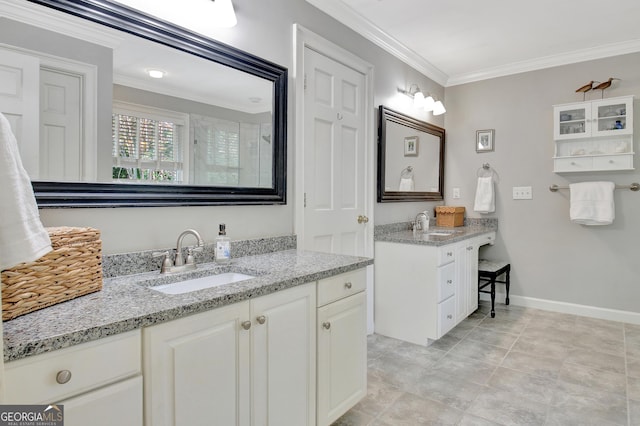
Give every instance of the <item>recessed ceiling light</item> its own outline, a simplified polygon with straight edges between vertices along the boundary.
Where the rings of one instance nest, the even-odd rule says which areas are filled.
[[[150,77],[158,79],[163,78],[165,74],[165,72],[160,70],[154,69],[151,69],[147,70],[147,72]]]

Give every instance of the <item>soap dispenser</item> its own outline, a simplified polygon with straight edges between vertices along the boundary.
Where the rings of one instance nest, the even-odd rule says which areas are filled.
[[[427,233],[429,229],[430,223],[430,218],[429,213],[426,209],[424,212],[423,210],[424,218],[422,224],[422,229],[423,233]]]
[[[230,262],[231,258],[230,253],[230,239],[226,235],[226,224],[219,224],[219,233],[216,239],[215,260],[218,263],[226,263]]]

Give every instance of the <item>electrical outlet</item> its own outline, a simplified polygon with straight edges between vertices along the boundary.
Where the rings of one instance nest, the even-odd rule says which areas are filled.
[[[519,200],[532,199],[532,187],[530,186],[526,186],[522,187],[513,187],[513,199],[515,200]]]
[[[459,199],[460,197],[460,189],[459,187],[455,187],[452,189],[453,195],[453,199]]]

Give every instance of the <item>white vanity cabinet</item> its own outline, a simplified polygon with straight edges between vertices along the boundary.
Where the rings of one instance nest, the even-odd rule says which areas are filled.
[[[457,252],[455,245],[447,245],[439,247],[413,244],[401,244],[381,241],[375,243],[375,281],[374,304],[375,330],[379,334],[422,345],[427,345],[428,341],[438,339],[456,325],[456,273],[455,264]]]
[[[554,172],[608,171],[615,170],[633,170],[633,96],[620,97],[559,105],[554,106],[554,139],[555,143]]]
[[[477,272],[479,247],[485,244],[493,244],[496,232],[490,232],[455,243],[439,246],[379,241],[375,242],[375,308],[374,312],[376,333],[417,344],[423,345],[440,338],[477,309]]]
[[[116,424],[123,425],[143,425],[143,386],[141,372],[141,344],[140,331],[136,330],[98,340],[6,363],[5,370],[6,404],[64,404],[64,421],[66,426],[83,426],[90,425],[107,426]]]
[[[180,425],[312,425],[315,421],[315,318],[316,302],[315,283],[296,287],[143,329],[145,400],[145,423],[149,426]]]
[[[331,424],[361,400],[367,394],[367,349],[366,298],[365,294],[366,282],[366,269],[361,269],[318,281],[317,294],[318,307],[317,317],[317,426],[326,426]]]

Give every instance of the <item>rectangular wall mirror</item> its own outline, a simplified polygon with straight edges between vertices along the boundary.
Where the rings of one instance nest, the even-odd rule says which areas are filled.
[[[32,180],[38,204],[42,207],[90,207],[246,204],[284,204],[286,200],[286,123],[287,69],[280,66],[108,0],[17,0],[0,4],[0,99],[0,110],[9,120],[18,140],[23,163]]]
[[[425,201],[443,200],[444,182],[445,129],[416,119],[381,105],[379,109],[378,158],[378,202]]]

